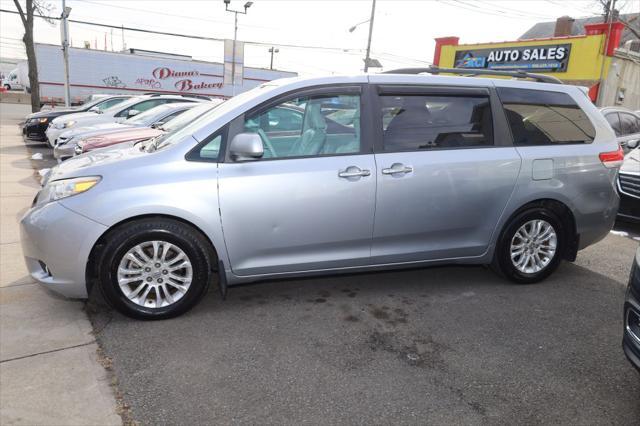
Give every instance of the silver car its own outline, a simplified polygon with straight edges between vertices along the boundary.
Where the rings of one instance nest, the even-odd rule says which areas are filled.
[[[57,139],[53,152],[54,156],[59,162],[75,155],[76,148],[79,143],[87,138],[126,131],[136,128],[151,127],[155,128],[177,117],[181,114],[190,109],[202,103],[186,102],[184,103],[173,103],[161,104],[134,116],[120,123],[104,123],[93,126],[83,127],[62,133]]]
[[[616,135],[618,141],[626,152],[630,151],[634,147],[640,146],[640,115],[637,113],[622,107],[605,107],[600,109],[601,112],[610,124]]]
[[[231,99],[182,128],[142,148],[98,150],[74,158],[54,168],[31,208],[21,220],[24,256],[31,275],[48,288],[69,297],[85,298],[92,287],[98,285],[112,306],[131,317],[156,319],[179,315],[194,306],[213,282],[224,292],[228,286],[271,278],[457,263],[487,265],[517,284],[538,283],[552,273],[562,259],[574,261],[578,251],[604,238],[613,225],[619,201],[614,182],[623,156],[609,124],[578,87],[517,80],[403,74],[399,73],[272,81]]]

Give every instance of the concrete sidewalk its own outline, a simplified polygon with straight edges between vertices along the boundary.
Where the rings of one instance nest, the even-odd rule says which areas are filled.
[[[0,108],[0,350],[0,425],[26,424],[55,425],[119,425],[123,423],[116,412],[116,403],[107,372],[98,362],[97,349],[91,326],[80,301],[71,301],[53,296],[34,282],[28,274],[23,262],[20,244],[18,220],[30,205],[39,187],[30,156],[17,127],[17,122],[29,112],[30,106],[1,103]]]

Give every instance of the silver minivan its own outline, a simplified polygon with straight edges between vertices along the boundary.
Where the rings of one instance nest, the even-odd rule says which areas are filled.
[[[233,98],[183,128],[141,148],[97,150],[74,158],[54,168],[31,208],[21,220],[23,250],[30,274],[45,286],[68,297],[86,298],[92,286],[99,286],[109,302],[123,313],[138,318],[164,318],[181,314],[195,305],[213,281],[225,292],[228,286],[262,279],[454,263],[488,265],[514,283],[536,283],[552,273],[562,259],[573,261],[578,251],[606,237],[614,222],[619,201],[615,186],[616,172],[624,157],[609,124],[579,87],[530,81],[394,73],[287,79],[267,83]]]

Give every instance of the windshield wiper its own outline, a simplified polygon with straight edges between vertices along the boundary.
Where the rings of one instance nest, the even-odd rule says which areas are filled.
[[[158,142],[162,135],[162,134],[150,139],[144,147],[146,152],[152,152],[156,150],[157,148]]]

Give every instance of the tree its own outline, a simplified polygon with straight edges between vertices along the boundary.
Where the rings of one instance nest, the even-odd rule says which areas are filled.
[[[612,0],[597,0],[603,10],[604,22],[608,22],[610,17],[612,22],[618,21],[623,24],[625,28],[629,30],[634,36],[640,39],[640,32],[635,26],[634,22],[638,19],[637,15],[628,20],[628,21],[620,17],[619,10],[615,9],[615,5],[616,1]]]
[[[13,0],[18,11],[24,27],[25,31],[23,39],[27,56],[29,83],[31,91],[31,100],[32,112],[36,112],[40,110],[40,103],[39,84],[37,72],[37,66],[33,36],[34,18],[35,13],[40,16],[45,16],[45,12],[49,12],[51,6],[43,0],[26,0],[26,4],[24,10],[18,0]]]

